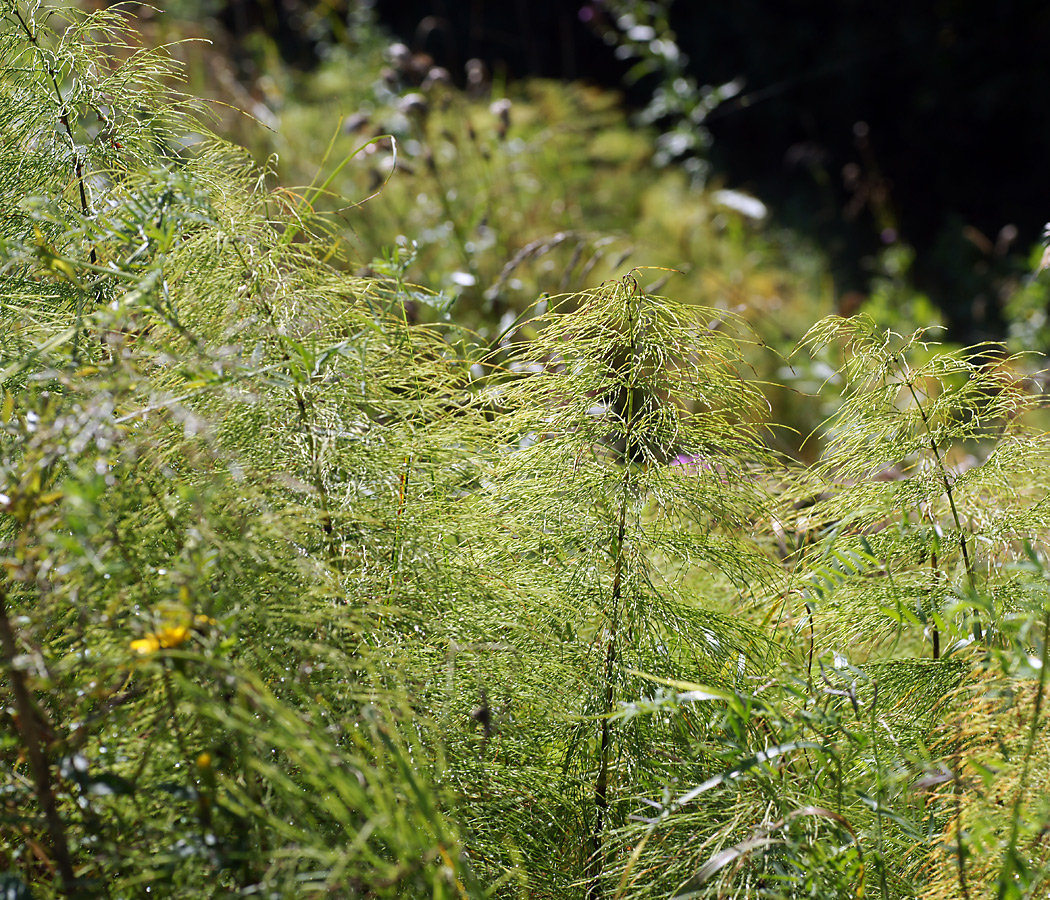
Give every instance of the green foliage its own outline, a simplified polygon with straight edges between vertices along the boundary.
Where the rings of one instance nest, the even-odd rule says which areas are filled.
[[[659,168],[676,162],[689,173],[694,184],[702,184],[708,175],[706,156],[712,139],[704,124],[709,114],[721,104],[740,93],[743,85],[739,79],[714,87],[710,85],[699,86],[694,76],[687,72],[689,58],[680,48],[670,22],[671,0],[612,0],[606,3],[589,3],[582,8],[581,15],[611,45],[616,44],[616,57],[634,61],[626,79],[632,83],[647,77],[658,82],[650,100],[637,119],[645,125],[662,124],[664,129],[657,139],[653,161]]]
[[[858,318],[821,320],[802,341],[791,364],[827,378],[805,402],[830,415],[808,442],[810,466],[783,459],[761,373],[782,366],[742,315],[646,291],[641,268],[581,289],[518,304],[499,333],[478,334],[444,317],[455,297],[412,286],[423,256],[436,273],[475,270],[491,288],[510,243],[450,264],[439,241],[391,233],[367,272],[349,276],[332,219],[318,216],[353,155],[297,194],[272,187],[274,174],[215,137],[162,85],[175,74],[168,55],[136,49],[119,9],[84,15],[6,4],[0,94],[0,563],[0,796],[0,884],[6,896],[166,896],[581,897],[1030,896],[1045,887],[1045,771],[1047,439],[1030,424],[1039,407],[1018,361],[984,347],[957,352]],[[590,150],[622,161],[636,152],[598,98],[581,107],[613,125]],[[493,205],[523,187],[522,167],[484,194]],[[452,97],[444,124],[466,128],[477,110]],[[445,192],[448,221],[479,230]],[[395,170],[385,196],[419,187]],[[674,176],[650,184],[655,208]],[[563,102],[535,87],[537,104]]]
[[[563,771],[557,791],[579,798],[571,822],[555,820],[557,851],[537,847],[530,858],[558,863],[549,873],[533,873],[564,893],[586,871],[592,895],[603,893],[616,830],[625,823],[632,798],[659,789],[668,761],[695,736],[696,722],[672,722],[653,717],[613,720],[621,702],[653,696],[653,678],[701,678],[712,684],[733,684],[769,653],[768,640],[729,616],[725,597],[746,597],[773,577],[771,560],[749,539],[751,517],[767,503],[756,475],[768,454],[748,419],[762,395],[736,372],[737,343],[707,311],[642,294],[634,275],[554,305],[536,324],[538,335],[513,354],[506,375],[496,375],[488,396],[503,409],[501,440],[509,449],[494,466],[484,511],[507,532],[474,554],[523,590],[518,621],[544,623],[515,654],[543,678],[534,683],[535,699],[516,694],[513,703],[536,707],[551,720],[547,739],[555,754],[545,764]],[[518,821],[511,834],[543,834],[532,822]],[[545,818],[556,800],[544,796],[535,813]],[[702,582],[713,596],[706,600],[697,588]],[[560,656],[558,668],[550,670],[552,655]],[[520,767],[513,757],[497,764]]]
[[[505,313],[520,314],[542,293],[558,294],[621,276],[627,258],[679,270],[683,294],[695,293],[698,303],[735,309],[759,319],[764,308],[804,306],[817,273],[801,269],[814,255],[794,246],[789,253],[776,235],[757,232],[748,216],[734,210],[718,192],[700,190],[678,169],[653,170],[650,160],[655,131],[628,120],[615,95],[584,85],[534,80],[517,85],[483,84],[472,94],[453,90],[443,79],[413,80],[391,66],[382,80],[357,57],[339,53],[272,102],[274,131],[236,129],[259,158],[276,153],[281,181],[294,186],[326,181],[325,192],[316,198],[317,208],[327,210],[351,257],[372,268],[401,234],[417,250],[405,273],[409,280],[457,295],[453,319],[494,337],[507,325],[496,326]],[[671,275],[656,271],[650,281],[664,283]],[[799,309],[799,319],[819,312]]]
[[[50,166],[7,163],[3,319],[4,434],[2,442],[5,661],[11,674],[13,715],[4,722],[9,818],[0,838],[5,866],[36,892],[151,892],[190,896],[318,888],[396,897],[410,891],[462,893],[470,880],[431,774],[408,765],[420,736],[402,721],[411,705],[379,624],[408,615],[388,607],[391,565],[370,568],[375,555],[392,559],[397,532],[380,523],[397,514],[396,469],[379,462],[404,451],[456,372],[427,334],[411,335],[387,319],[370,285],[328,272],[285,222],[270,223],[269,212],[287,210],[238,151],[208,138],[173,150],[171,136],[185,134],[183,120],[155,108],[146,129],[136,116],[143,80],[168,74],[137,55],[106,79],[105,96],[119,160],[91,139],[96,69],[106,61],[106,37],[125,27],[119,13],[99,13],[58,34],[16,7],[7,9],[7,41],[22,41],[4,91],[32,114],[4,117],[5,148],[50,154]],[[417,368],[431,347],[430,379]]]

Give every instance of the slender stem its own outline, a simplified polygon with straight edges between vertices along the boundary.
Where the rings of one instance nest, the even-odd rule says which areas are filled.
[[[185,761],[190,762],[190,756],[180,728],[178,722],[178,712],[174,688],[172,684],[168,661],[165,661],[162,673],[162,680],[164,687],[165,698],[171,731],[181,756]]]
[[[630,338],[628,357],[627,401],[625,411],[625,450],[616,536],[614,545],[613,578],[610,595],[610,619],[604,675],[605,693],[601,719],[599,769],[595,785],[595,819],[591,845],[589,900],[601,900],[601,877],[604,866],[603,849],[605,828],[607,824],[609,801],[609,770],[613,737],[609,717],[613,711],[615,700],[615,674],[618,657],[618,624],[623,587],[624,545],[631,483],[634,477],[630,457],[635,421],[633,408],[636,346],[636,307],[638,287],[635,283],[630,300],[628,325]]]
[[[70,143],[74,162],[74,172],[78,188],[81,215],[86,219],[90,217],[91,211],[86,186],[83,162],[77,148],[65,99],[53,69],[47,61],[36,32],[20,12],[14,0],[10,0],[10,8],[29,41],[35,49],[51,83],[53,92],[58,104],[58,115],[59,121]],[[76,306],[76,322],[72,353],[74,365],[78,364],[80,353],[80,339],[82,331],[82,312],[83,290],[78,288]],[[88,247],[91,267],[98,267],[98,259],[94,243]]]
[[[62,93],[53,69],[45,61],[44,65],[59,107],[59,120],[72,146],[74,158],[74,168],[78,186],[81,212],[86,217],[90,216],[90,207],[87,195],[82,161],[77,151],[71,124]],[[43,60],[43,52],[36,33],[20,12],[16,3],[11,0],[10,6],[14,15],[28,39]],[[89,250],[92,265],[97,265],[97,255],[93,245]]]
[[[952,766],[954,803],[956,824],[956,856],[960,891],[964,900],[970,900],[970,896],[967,878],[966,863],[967,850],[964,844],[962,821],[962,800],[963,788],[959,772],[961,765],[961,757],[959,749],[960,740],[957,734],[956,741],[956,747]]]
[[[876,783],[876,809],[877,843],[878,849],[876,855],[879,867],[880,888],[883,900],[889,900],[888,886],[886,879],[886,864],[883,845],[884,841],[882,822],[883,814],[882,807],[883,787],[881,763],[878,750],[879,745],[876,730],[876,717],[878,694],[878,683],[875,681],[871,712],[871,734],[872,748],[875,765]]]
[[[1047,682],[1048,650],[1050,643],[1050,609],[1044,613],[1042,643],[1038,683],[1025,751],[1022,771],[1013,803],[1010,839],[1006,851],[1002,870],[999,876],[997,897],[1001,900],[1014,892],[1017,887],[1015,880],[1017,873],[1017,844],[1019,835],[1022,804],[1026,796],[1033,752],[1040,725],[1044,694]]]
[[[306,441],[310,459],[310,477],[319,501],[321,516],[321,525],[329,555],[334,561],[337,557],[334,530],[327,489],[325,485],[318,442],[312,426],[310,404],[299,382],[293,380],[292,391],[298,414],[299,421]],[[275,312],[261,295],[257,300],[279,337],[283,338],[278,327]],[[282,339],[282,358],[291,368],[292,357]],[[245,257],[238,251],[239,255],[243,262]]]
[[[627,493],[625,489],[621,503],[617,533],[613,583],[610,597],[611,605],[611,614],[604,675],[605,683],[604,705],[602,710],[599,770],[595,786],[595,821],[592,845],[590,900],[597,900],[601,897],[600,878],[603,867],[602,855],[604,830],[608,813],[608,771],[612,748],[612,735],[609,717],[613,710],[615,699],[615,674],[617,659],[617,637],[620,600],[622,596],[623,542],[626,527]]]
[[[936,461],[958,535],[970,589],[975,595],[977,591],[976,578],[960,516],[955,501],[954,494],[947,470],[933,435],[932,427],[912,381],[901,363],[902,371],[905,375],[905,382],[920,414],[928,437],[930,447]],[[981,629],[979,619],[975,617],[974,626],[977,639],[981,640]]]
[[[299,384],[294,384],[292,389],[303,431],[306,438],[310,459],[311,479],[319,499],[321,514],[321,524],[330,555],[334,559],[336,555],[334,536],[334,528],[330,511],[328,495],[324,480],[318,443],[311,421],[308,401]]]
[[[931,616],[934,617],[933,622],[932,634],[933,656],[934,659],[939,659],[940,655],[940,637],[936,619],[937,612],[936,609],[931,609]],[[937,554],[935,549],[931,554],[931,569],[933,570],[934,580],[936,583],[939,572],[937,566]]]
[[[398,577],[398,559],[401,548],[401,535],[403,519],[408,493],[412,460],[412,456],[405,456],[399,486],[398,506],[396,511],[394,532],[391,550],[391,587],[397,584]]]
[[[0,583],[0,649],[5,667],[8,671],[16,708],[18,712],[21,735],[32,774],[35,792],[42,809],[56,865],[62,881],[61,890],[66,895],[76,894],[76,880],[63,821],[59,814],[52,785],[50,766],[35,705],[29,692],[24,673],[16,662],[18,655],[17,645],[6,602],[6,588]]]
[[[954,492],[938,447],[934,438],[931,425],[913,384],[909,378],[906,383],[915,402],[927,433],[930,447],[935,459],[949,503],[954,522],[959,533],[960,545],[969,582],[971,589],[976,592],[976,581],[965,535],[954,497]]]
[[[809,693],[812,695],[814,690],[813,677],[813,669],[815,646],[815,636],[814,617],[815,607],[806,601],[805,606],[807,613],[807,617],[809,625],[809,642],[807,660],[807,684]]]

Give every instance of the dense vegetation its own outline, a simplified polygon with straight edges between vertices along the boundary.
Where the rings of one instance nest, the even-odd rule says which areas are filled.
[[[1050,39],[1050,17],[1040,3],[1020,3],[994,8],[976,0],[931,4],[893,1],[873,4],[812,0],[801,7],[763,2],[716,4],[666,0],[533,0],[529,4],[449,3],[444,0],[374,0],[377,12],[413,50],[427,53],[455,74],[472,55],[519,77],[540,74],[618,84],[627,76],[629,97],[665,130],[657,155],[718,172],[763,197],[776,221],[818,241],[840,293],[865,292],[878,257],[903,243],[916,251],[911,275],[944,312],[954,341],[999,338],[1008,319],[1001,305],[1024,273],[1024,254],[1040,236],[1049,199],[1031,188],[1040,182],[1050,120],[1041,98],[1050,85],[1050,68],[1040,50]],[[275,7],[293,7],[291,0],[270,0]]]
[[[449,92],[445,109],[399,105],[411,167],[376,161],[384,206],[343,207],[354,151],[298,191],[206,128],[192,101],[170,92],[177,67],[166,51],[139,49],[120,10],[84,15],[4,2],[0,91],[0,544],[0,699],[0,881],[5,896],[670,897],[1031,897],[1047,891],[1050,747],[1043,728],[1050,613],[1045,566],[1050,464],[1036,367],[993,346],[956,350],[868,315],[817,320],[786,359],[776,348],[820,301],[818,275],[769,263],[791,247],[757,234],[721,200],[643,167],[628,128],[602,99],[539,86],[515,104],[517,136],[494,109]],[[661,223],[680,241],[610,238],[599,178],[570,185],[589,230],[536,245],[557,195],[529,174],[545,145],[575,179],[602,153],[636,222]],[[667,250],[699,247],[695,270],[656,289]],[[341,234],[344,222],[390,249],[354,264]],[[774,323],[775,307],[747,301],[797,291],[809,278],[819,289]],[[693,217],[688,226],[664,211],[672,198]],[[630,271],[616,243],[636,247]]]

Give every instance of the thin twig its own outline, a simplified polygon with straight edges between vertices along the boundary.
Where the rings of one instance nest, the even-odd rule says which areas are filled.
[[[963,900],[970,900],[966,868],[966,857],[967,851],[964,844],[962,821],[962,783],[959,773],[961,765],[961,758],[959,750],[959,739],[957,735],[952,770],[953,790],[956,825],[956,846],[955,846],[959,885]]]
[[[59,120],[72,146],[74,159],[74,168],[78,186],[81,212],[86,217],[90,217],[90,207],[86,191],[83,163],[76,149],[76,144],[64,98],[53,69],[44,62],[44,53],[36,33],[22,15],[17,6],[12,0],[11,7],[13,14],[43,62],[55,96],[58,102]],[[93,245],[89,250],[92,265],[97,265],[97,255]]]
[[[62,880],[61,891],[68,896],[76,893],[77,887],[64,824],[59,814],[52,785],[50,765],[42,736],[35,705],[30,695],[24,673],[17,663],[18,652],[14,631],[7,610],[5,586],[0,583],[0,648],[5,666],[9,673],[12,691],[19,716],[19,725],[23,743],[32,773],[35,793],[42,809],[56,865]]]
[[[970,589],[975,595],[977,592],[977,584],[965,534],[955,500],[951,482],[948,476],[947,469],[933,435],[932,427],[912,382],[901,364],[905,382],[920,414],[928,437],[930,447],[936,461],[958,535]],[[980,640],[982,636],[979,618],[975,616],[974,625],[976,637]]]

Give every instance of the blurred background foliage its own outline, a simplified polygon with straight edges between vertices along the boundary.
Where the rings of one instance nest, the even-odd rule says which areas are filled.
[[[218,132],[248,148],[256,160],[269,166],[288,203],[324,216],[331,261],[353,273],[381,277],[395,290],[413,286],[406,312],[414,321],[448,321],[472,345],[503,347],[530,333],[516,324],[539,298],[597,284],[633,265],[649,266],[644,283],[744,317],[755,328],[755,340],[786,351],[811,323],[835,309],[835,288],[820,251],[804,236],[769,224],[768,209],[757,198],[725,187],[717,175],[708,176],[702,152],[667,152],[669,114],[632,114],[618,88],[539,78],[509,79],[506,69],[475,59],[455,74],[389,36],[369,5],[252,5],[250,15],[237,5],[186,5],[157,14],[141,6],[137,23],[147,45],[169,44],[186,69],[186,93],[213,100],[208,109]],[[788,388],[770,388],[782,448],[797,452],[801,440],[818,422]],[[692,81],[685,113],[674,119],[672,130],[685,127],[709,101]],[[764,353],[753,358],[757,380],[776,382],[779,367]],[[902,319],[905,327],[935,313],[928,303],[908,297],[916,312]],[[609,49],[577,16],[576,23],[599,49]],[[904,302],[905,286],[893,284],[891,304]],[[651,103],[666,106],[665,87],[656,87]],[[785,367],[778,380],[812,377]],[[650,77],[666,81],[658,67]]]
[[[764,7],[702,12],[694,5],[652,0],[522,4],[327,2],[222,2],[169,4],[162,15],[140,7],[147,43],[204,37],[173,50],[187,65],[189,93],[213,98],[218,131],[272,162],[278,184],[314,188],[310,207],[329,216],[333,256],[349,269],[420,286],[411,316],[452,321],[484,342],[498,340],[536,297],[598,283],[632,263],[676,271],[651,274],[650,284],[671,278],[676,294],[741,313],[756,324],[758,340],[786,349],[822,314],[860,310],[902,330],[942,324],[953,341],[1007,340],[1012,350],[1046,350],[1047,279],[1033,274],[1045,203],[1037,170],[1026,179],[1032,190],[1015,191],[1042,140],[1043,111],[1034,101],[1023,117],[1039,126],[1006,143],[988,124],[1019,115],[1018,85],[1034,98],[1046,76],[1039,61],[1013,65],[1001,43],[1014,34],[1041,35],[1045,16],[1023,4],[986,22],[981,10],[961,2],[936,14],[916,10],[900,18],[837,5],[790,18]],[[817,423],[799,418],[805,406],[776,391],[777,418],[805,435]],[[758,378],[776,381],[766,362]],[[938,52],[923,62],[928,40]]]
[[[945,312],[953,339],[969,342],[1001,336],[1007,298],[1026,271],[1026,254],[1040,236],[1050,198],[1041,170],[1050,140],[1050,116],[1041,100],[1050,86],[1050,68],[1041,49],[1050,39],[1050,13],[1035,0],[1018,0],[991,8],[976,0],[958,0],[918,5],[898,0],[882,5],[824,0],[799,6],[755,1],[728,5],[649,0],[596,0],[576,3],[458,4],[441,0],[377,3],[378,13],[414,51],[429,53],[444,66],[459,56],[479,56],[515,77],[538,73],[614,85],[626,75],[630,104],[661,129],[654,158],[686,165],[697,173],[713,172],[764,199],[777,221],[814,239],[828,259],[838,295],[866,294],[883,250],[903,246],[913,253],[912,281]]]

